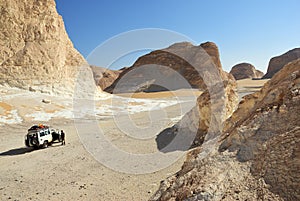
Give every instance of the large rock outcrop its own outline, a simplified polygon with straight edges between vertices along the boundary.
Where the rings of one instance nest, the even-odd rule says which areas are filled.
[[[211,42],[204,43],[198,46],[195,46],[187,42],[175,44],[165,49],[154,51],[141,57],[135,62],[133,66],[126,69],[122,72],[117,80],[109,87],[105,91],[112,93],[122,93],[143,91],[148,92],[154,91],[173,90],[184,88],[192,88],[205,89],[206,85],[204,82],[200,71],[206,71],[207,65],[214,63],[215,67],[222,75],[221,63],[219,57],[219,52],[217,46]],[[195,63],[199,67],[195,68]]]
[[[170,128],[168,128],[163,131],[157,136],[156,140],[159,150],[163,152],[168,152],[178,150],[186,150],[193,147],[200,146],[206,141],[210,140],[220,134],[222,130],[224,121],[232,115],[238,103],[237,85],[235,80],[230,74],[224,73],[228,76],[222,83],[214,84],[211,88],[204,91],[197,99],[197,105],[190,111],[176,124]],[[179,138],[180,135],[183,140],[179,140],[179,144],[174,144],[175,138]]]
[[[230,74],[232,74],[236,80],[245,79],[259,78],[263,77],[264,73],[256,69],[252,64],[246,63],[241,63],[232,67]]]
[[[102,90],[104,90],[108,87],[112,85],[114,81],[118,78],[119,74],[123,71],[121,70],[111,70],[109,69],[96,66],[91,66],[91,67],[93,74],[96,85],[101,87]]]
[[[300,58],[300,48],[295,48],[279,56],[273,57],[269,62],[267,73],[263,76],[263,79],[267,79],[271,78],[288,63],[298,59]]]
[[[203,155],[207,148],[204,143],[201,147],[196,148],[189,153],[186,161],[181,171],[162,182],[159,189],[151,200],[266,200],[289,200],[291,201],[300,199],[300,173],[299,169],[300,165],[300,103],[300,59],[288,64],[269,81],[265,85],[260,91],[246,96],[232,116],[226,122],[220,140],[214,144],[208,144],[214,147],[207,155]]]
[[[58,93],[69,94],[73,93],[75,84],[79,80],[76,80],[79,71],[86,71],[85,74],[89,77],[84,78],[83,83],[93,77],[92,74],[85,60],[73,46],[65,30],[63,19],[57,12],[54,0],[45,0],[41,1],[33,0],[20,1],[0,0],[0,7],[1,13],[0,22],[1,26],[0,39],[0,84],[26,89],[35,90],[47,93]]]

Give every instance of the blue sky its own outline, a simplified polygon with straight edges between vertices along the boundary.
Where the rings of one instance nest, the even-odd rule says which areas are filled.
[[[300,0],[247,0],[209,0],[211,1],[199,0],[182,1],[176,0],[159,0],[145,1],[139,0],[119,1],[113,0],[109,1],[95,0],[56,0],[57,7],[58,11],[63,17],[67,31],[76,48],[86,57],[99,45],[111,38],[117,35],[131,30],[147,28],[158,28],[170,30],[184,35],[195,41],[197,45],[203,42],[212,41],[218,45],[220,52],[222,65],[225,70],[229,71],[233,65],[242,62],[249,62],[265,72],[270,58],[281,54],[296,47],[300,47]],[[115,63],[114,68],[121,68],[129,65],[141,54],[135,53]],[[101,61],[93,64],[101,66]]]

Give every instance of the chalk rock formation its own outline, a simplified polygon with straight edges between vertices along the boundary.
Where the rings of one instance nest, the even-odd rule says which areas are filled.
[[[189,153],[186,161],[181,171],[161,182],[160,188],[150,200],[300,200],[300,174],[299,170],[300,164],[300,115],[300,59],[288,64],[280,71],[258,92],[246,96],[232,116],[225,123],[223,132],[218,141],[213,144],[203,145],[194,149]]]
[[[112,93],[138,92],[139,91],[149,92],[154,91],[173,90],[185,88],[194,88],[205,89],[207,83],[203,80],[205,75],[205,71],[209,71],[208,68],[213,68],[222,76],[223,70],[222,72],[219,56],[219,52],[217,46],[211,42],[204,43],[198,46],[195,46],[190,43],[184,42],[175,44],[165,49],[154,51],[141,57],[135,62],[133,66],[126,69],[121,73],[119,77],[110,87],[106,88],[106,91]]]
[[[246,63],[241,63],[232,67],[230,74],[232,74],[236,80],[244,79],[261,78],[264,74],[264,73],[260,71],[255,69],[255,68],[252,64]]]
[[[300,58],[300,48],[295,48],[279,56],[273,57],[270,61],[268,67],[267,73],[263,76],[263,79],[267,79],[271,78],[288,63]]]
[[[40,1],[32,0],[22,1],[0,0],[0,7],[1,13],[0,22],[1,26],[0,39],[0,84],[25,89],[31,89],[31,91],[39,91],[47,93],[54,93],[71,94],[73,93],[76,82],[86,83],[92,78],[92,74],[85,60],[73,46],[65,30],[63,19],[57,12],[54,0],[46,0]],[[79,72],[84,73],[84,76],[77,80],[77,76]]]

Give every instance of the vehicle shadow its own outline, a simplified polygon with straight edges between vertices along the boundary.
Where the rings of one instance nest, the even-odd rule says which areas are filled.
[[[30,148],[22,147],[23,148],[19,148],[13,149],[0,153],[0,156],[7,156],[20,155],[31,152],[35,150],[34,148]]]

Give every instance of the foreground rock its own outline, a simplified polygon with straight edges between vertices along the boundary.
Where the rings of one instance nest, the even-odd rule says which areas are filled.
[[[288,63],[300,58],[300,48],[295,48],[279,56],[275,57],[270,60],[267,72],[263,77],[263,79],[267,79],[271,78]]]
[[[165,49],[154,51],[141,57],[135,62],[133,66],[126,69],[122,72],[117,80],[109,87],[104,90],[111,93],[121,93],[136,92],[140,91],[149,92],[171,90],[175,90],[185,88],[190,88],[205,89],[206,85],[203,80],[204,71],[206,71],[207,66],[213,63],[215,68],[220,72],[222,72],[218,49],[214,43],[210,42],[204,43],[198,46],[195,46],[186,42],[175,44]]]
[[[190,152],[185,163],[180,171],[175,175],[162,182],[159,189],[151,200],[263,200],[300,200],[300,174],[299,170],[300,164],[299,160],[300,154],[300,107],[300,59],[287,65],[268,82],[265,85],[259,92],[246,96],[232,116],[226,121],[223,133],[219,141],[214,144],[207,144],[214,147],[209,153],[203,154],[207,149],[208,146],[203,145]]]
[[[75,84],[82,81],[77,79],[78,71],[85,71],[87,77],[81,82],[83,83],[89,80],[92,75],[90,69],[86,66],[80,69],[80,66],[87,64],[84,59],[73,46],[65,30],[62,18],[57,12],[54,0],[36,1],[37,0],[20,1],[0,0],[1,17],[0,22],[1,26],[0,39],[0,85],[8,85],[12,87],[16,87],[33,91],[40,91],[46,93],[50,93],[69,94],[73,93]]]
[[[241,63],[232,67],[230,74],[232,74],[236,80],[245,79],[259,78],[263,77],[264,73],[260,71],[255,69],[255,68],[252,64],[246,63]]]

